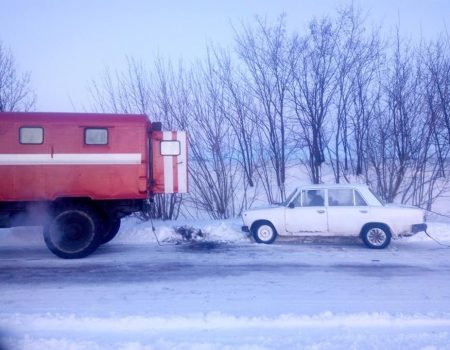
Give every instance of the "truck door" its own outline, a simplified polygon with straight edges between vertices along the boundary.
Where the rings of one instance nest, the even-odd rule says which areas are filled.
[[[160,193],[185,193],[188,191],[187,174],[187,133],[184,131],[152,131],[150,135],[151,154],[150,175],[150,191],[155,194]]]

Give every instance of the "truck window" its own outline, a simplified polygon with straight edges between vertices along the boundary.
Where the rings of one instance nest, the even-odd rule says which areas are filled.
[[[108,143],[108,129],[106,128],[86,128],[85,131],[85,139],[84,141],[86,145],[107,145]]]
[[[21,127],[19,130],[19,140],[20,144],[43,144],[44,140],[44,133],[43,128],[39,127]]]

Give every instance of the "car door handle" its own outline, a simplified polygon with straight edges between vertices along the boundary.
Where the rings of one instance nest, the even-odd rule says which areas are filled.
[[[321,214],[325,213],[325,210],[320,209],[322,210],[317,210],[317,212]]]
[[[360,213],[368,213],[368,211],[366,210],[360,210]]]

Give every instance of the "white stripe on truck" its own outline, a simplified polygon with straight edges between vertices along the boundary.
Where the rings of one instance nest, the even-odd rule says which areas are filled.
[[[174,191],[174,184],[173,163],[173,156],[163,156],[164,168],[164,192],[167,193],[173,193]],[[168,141],[172,140],[172,132],[168,132],[166,131],[164,132],[163,133],[163,140],[165,141],[170,140]]]
[[[186,155],[187,157],[186,150],[186,131],[177,131],[177,139],[180,143],[180,150],[181,150],[180,154],[177,158],[178,176],[178,193],[187,193],[187,162]]]
[[[52,154],[0,154],[0,166],[3,165],[94,165],[109,164],[113,165],[120,164],[141,164],[142,160],[142,156],[141,153],[94,153],[96,154],[88,153],[72,153],[68,154],[58,153]]]

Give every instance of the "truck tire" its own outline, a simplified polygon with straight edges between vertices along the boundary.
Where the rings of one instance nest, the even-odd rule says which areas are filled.
[[[108,219],[104,221],[102,236],[101,244],[105,244],[111,241],[117,234],[120,228],[121,223],[121,219],[115,218],[117,219]]]
[[[66,207],[56,212],[52,219],[44,228],[44,237],[46,244],[50,251],[59,257],[67,259],[73,259],[86,257],[95,251],[98,247],[101,241],[101,236],[99,229],[101,225],[97,214],[88,206],[76,206]]]

